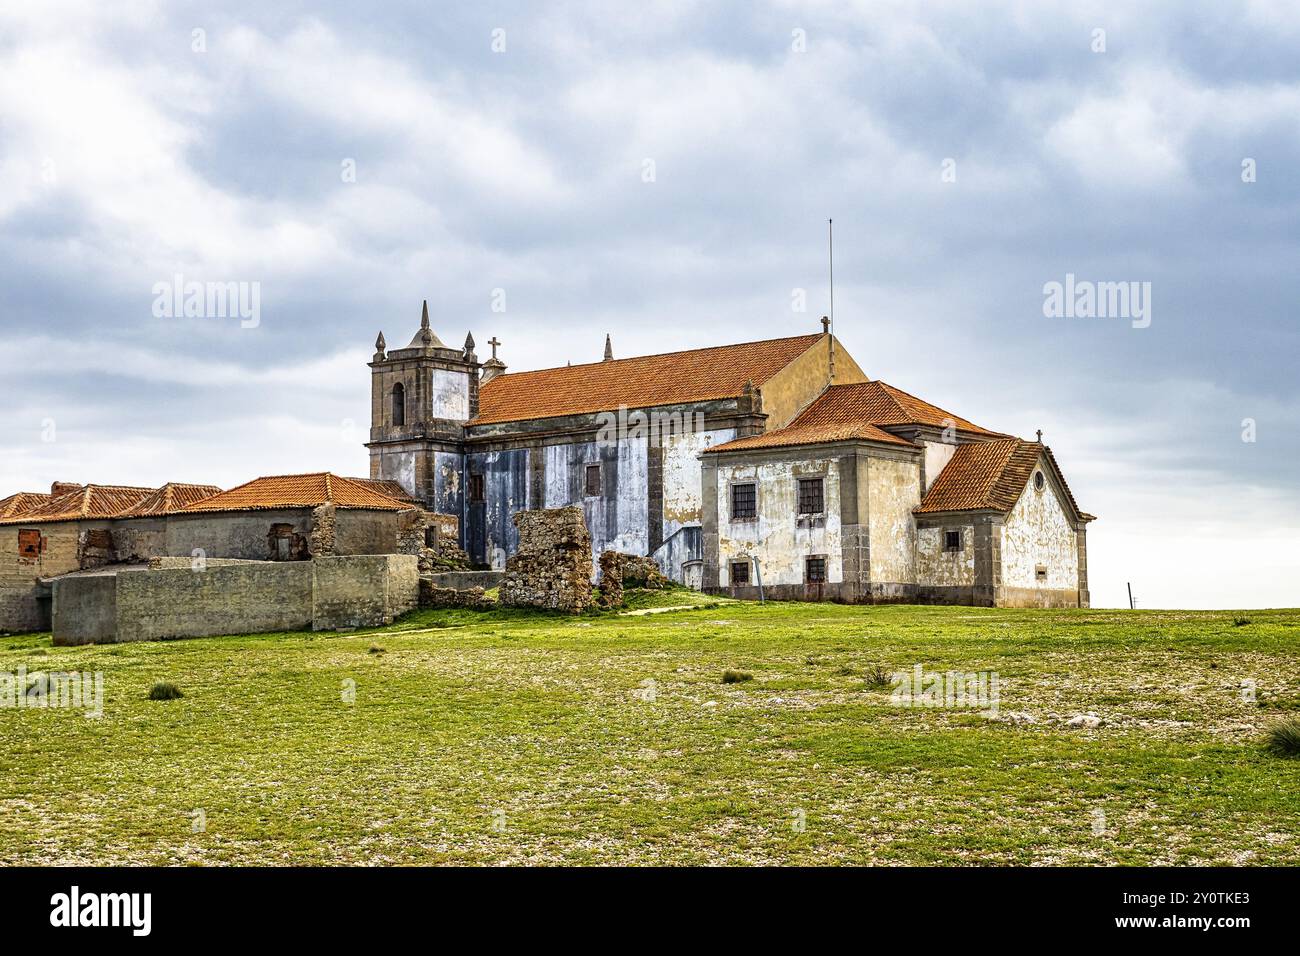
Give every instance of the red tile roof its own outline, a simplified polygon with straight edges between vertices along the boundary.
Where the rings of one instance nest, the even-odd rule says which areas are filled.
[[[155,489],[137,487],[89,484],[84,486],[70,486],[72,490],[50,496],[49,500],[21,515],[3,519],[0,523],[30,523],[85,519],[104,519],[120,516],[154,493]]]
[[[393,480],[349,477],[348,480],[356,482],[396,500],[413,503],[419,503],[398,481]]]
[[[47,504],[51,500],[51,495],[44,493],[20,492],[0,500],[0,521],[9,518],[19,518]]]
[[[409,509],[412,505],[384,494],[359,481],[324,472],[298,475],[262,477],[197,502],[182,509],[181,514],[221,511],[261,510],[298,507],[314,507],[331,501],[336,507],[398,511]]]
[[[886,427],[917,424],[942,428],[951,426],[960,431],[990,436],[997,435],[881,381],[857,383],[831,386],[786,427],[762,434],[738,439],[705,450],[711,452],[792,446],[847,440],[865,440],[912,446],[911,442],[885,431]]]
[[[170,514],[222,492],[219,486],[169,482],[155,491],[140,502],[118,517],[154,516]]]
[[[474,425],[610,411],[623,407],[638,408],[738,397],[749,380],[757,388],[822,338],[821,333],[807,335],[500,375],[480,388],[479,413],[469,424]]]
[[[928,490],[921,504],[914,510],[917,514],[978,510],[1009,511],[1016,505],[1040,460],[1046,458],[1060,483],[1071,508],[1086,521],[1093,517],[1081,512],[1049,448],[1038,443],[1012,439],[961,444]]]

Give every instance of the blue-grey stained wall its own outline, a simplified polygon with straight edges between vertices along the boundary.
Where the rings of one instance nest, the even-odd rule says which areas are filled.
[[[588,442],[553,445],[545,447],[545,507],[554,508],[579,504],[583,509],[592,539],[593,563],[601,551],[611,550],[643,555],[648,553],[649,539],[647,442],[645,438],[625,438],[615,444]],[[586,467],[598,463],[601,467],[601,494],[592,497],[585,493]]]
[[[504,569],[506,557],[518,549],[518,533],[512,521],[513,513],[528,509],[528,448],[502,451],[468,454],[465,484],[468,489],[469,475],[482,474],[484,481],[484,501],[469,501],[466,508],[468,534],[467,550],[473,563],[488,565],[495,569]]]
[[[438,513],[457,516],[464,526],[465,486],[465,454],[450,452],[435,452],[433,456],[433,499],[431,503],[432,510]],[[465,540],[460,543],[465,547]]]

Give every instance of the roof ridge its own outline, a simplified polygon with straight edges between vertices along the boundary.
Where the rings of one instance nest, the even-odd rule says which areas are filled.
[[[816,339],[827,333],[816,332],[803,335],[786,336],[708,346],[631,356],[613,359],[502,373],[492,379],[496,381],[510,377],[516,378],[526,375],[564,369],[577,369],[596,366],[606,366],[619,363],[625,363],[641,359],[658,358],[754,345],[792,341],[805,338]]]

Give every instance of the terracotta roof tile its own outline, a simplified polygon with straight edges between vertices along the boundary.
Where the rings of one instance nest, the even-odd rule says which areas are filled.
[[[1092,517],[1081,512],[1049,448],[1038,443],[1012,439],[962,444],[935,480],[916,510],[917,514],[988,509],[1006,513],[1015,507],[1041,458],[1047,457],[1074,512],[1089,521]]]
[[[473,425],[616,410],[621,406],[637,408],[738,397],[749,380],[757,388],[822,338],[819,333],[807,335],[500,375],[480,388],[479,413],[469,424]]]
[[[379,493],[403,502],[418,503],[404,487],[400,482],[393,480],[349,477],[348,480],[358,483]]]
[[[180,510],[185,514],[219,511],[263,510],[290,507],[313,507],[329,502],[340,508],[360,508],[397,511],[409,509],[412,504],[388,496],[358,481],[324,472],[298,475],[262,477],[196,502]]]
[[[151,488],[89,484],[84,486],[72,486],[73,490],[50,496],[48,501],[20,516],[3,519],[0,523],[14,523],[20,521],[26,523],[86,519],[103,519],[116,517],[136,506],[156,490]]]
[[[706,450],[712,452],[799,445],[846,440],[880,441],[911,446],[909,442],[884,430],[888,427],[914,424],[929,425],[941,428],[951,425],[960,431],[992,436],[996,434],[883,382],[871,381],[831,386],[786,427],[760,435],[741,438]]]
[[[0,500],[0,521],[9,518],[19,518],[42,507],[50,501],[52,495],[44,493],[20,492]]]
[[[136,517],[162,515],[173,513],[221,492],[218,486],[168,482],[118,517]]]

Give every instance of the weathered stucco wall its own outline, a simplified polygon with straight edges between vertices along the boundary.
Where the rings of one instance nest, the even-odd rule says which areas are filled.
[[[663,442],[663,537],[665,541],[684,526],[699,525],[701,520],[702,494],[701,464],[698,456],[705,449],[735,439],[735,428],[724,428],[670,436]]]
[[[575,505],[582,507],[592,543],[593,574],[599,553],[608,550],[644,555],[649,551],[648,461],[648,439],[644,436],[627,436],[614,443],[576,442],[546,446],[544,459],[545,507],[551,509]],[[601,495],[586,495],[586,469],[587,465],[601,465]]]
[[[769,431],[785,426],[831,384],[830,369],[831,359],[830,336],[824,334],[805,352],[761,385],[762,409],[768,416],[766,426]],[[867,377],[840,342],[834,340],[834,384],[849,384],[868,381]]]
[[[528,474],[530,449],[520,448],[499,451],[471,453],[467,455],[467,474],[483,476],[484,501],[478,502],[470,501],[467,506],[467,551],[474,562],[499,570],[504,569],[507,556],[518,549],[518,532],[512,520],[514,513],[530,508]]]
[[[920,503],[920,462],[871,457],[867,459],[870,560],[870,581],[874,584],[914,584],[916,580],[916,533],[912,510]]]
[[[975,582],[975,536],[973,524],[954,523],[940,527],[919,528],[917,532],[917,583],[923,586],[944,587],[973,586]],[[960,551],[950,552],[944,550],[945,531],[960,531],[962,535],[962,547]]]
[[[937,442],[922,441],[924,452],[924,486],[921,494],[928,490],[951,459],[957,448],[956,444]]]
[[[840,459],[811,458],[805,461],[773,461],[756,464],[720,464],[717,491],[720,586],[730,586],[730,561],[750,555],[759,561],[764,585],[803,585],[807,556],[825,556],[827,560],[827,584],[843,581],[840,505]],[[816,517],[798,516],[798,478],[824,477],[825,514]],[[740,482],[757,483],[756,520],[730,520],[731,484]]]
[[[1001,548],[1003,587],[1055,590],[1079,590],[1077,534],[1063,505],[1054,481],[1049,478],[1042,490],[1036,489],[1032,478],[1004,523]],[[1037,570],[1041,566],[1047,570],[1045,579],[1038,579]]]
[[[436,368],[430,371],[431,417],[461,422],[468,420],[470,416],[470,396],[469,375],[465,372]]]
[[[370,449],[371,461],[370,473],[372,478],[398,481],[411,495],[419,497],[422,491],[419,485],[417,463],[420,453],[416,449],[409,447],[391,447],[383,446]]]
[[[463,518],[465,503],[464,489],[465,455],[458,453],[438,451],[433,454],[433,497],[430,507],[434,512],[453,515]],[[461,544],[465,543],[462,537]]]

